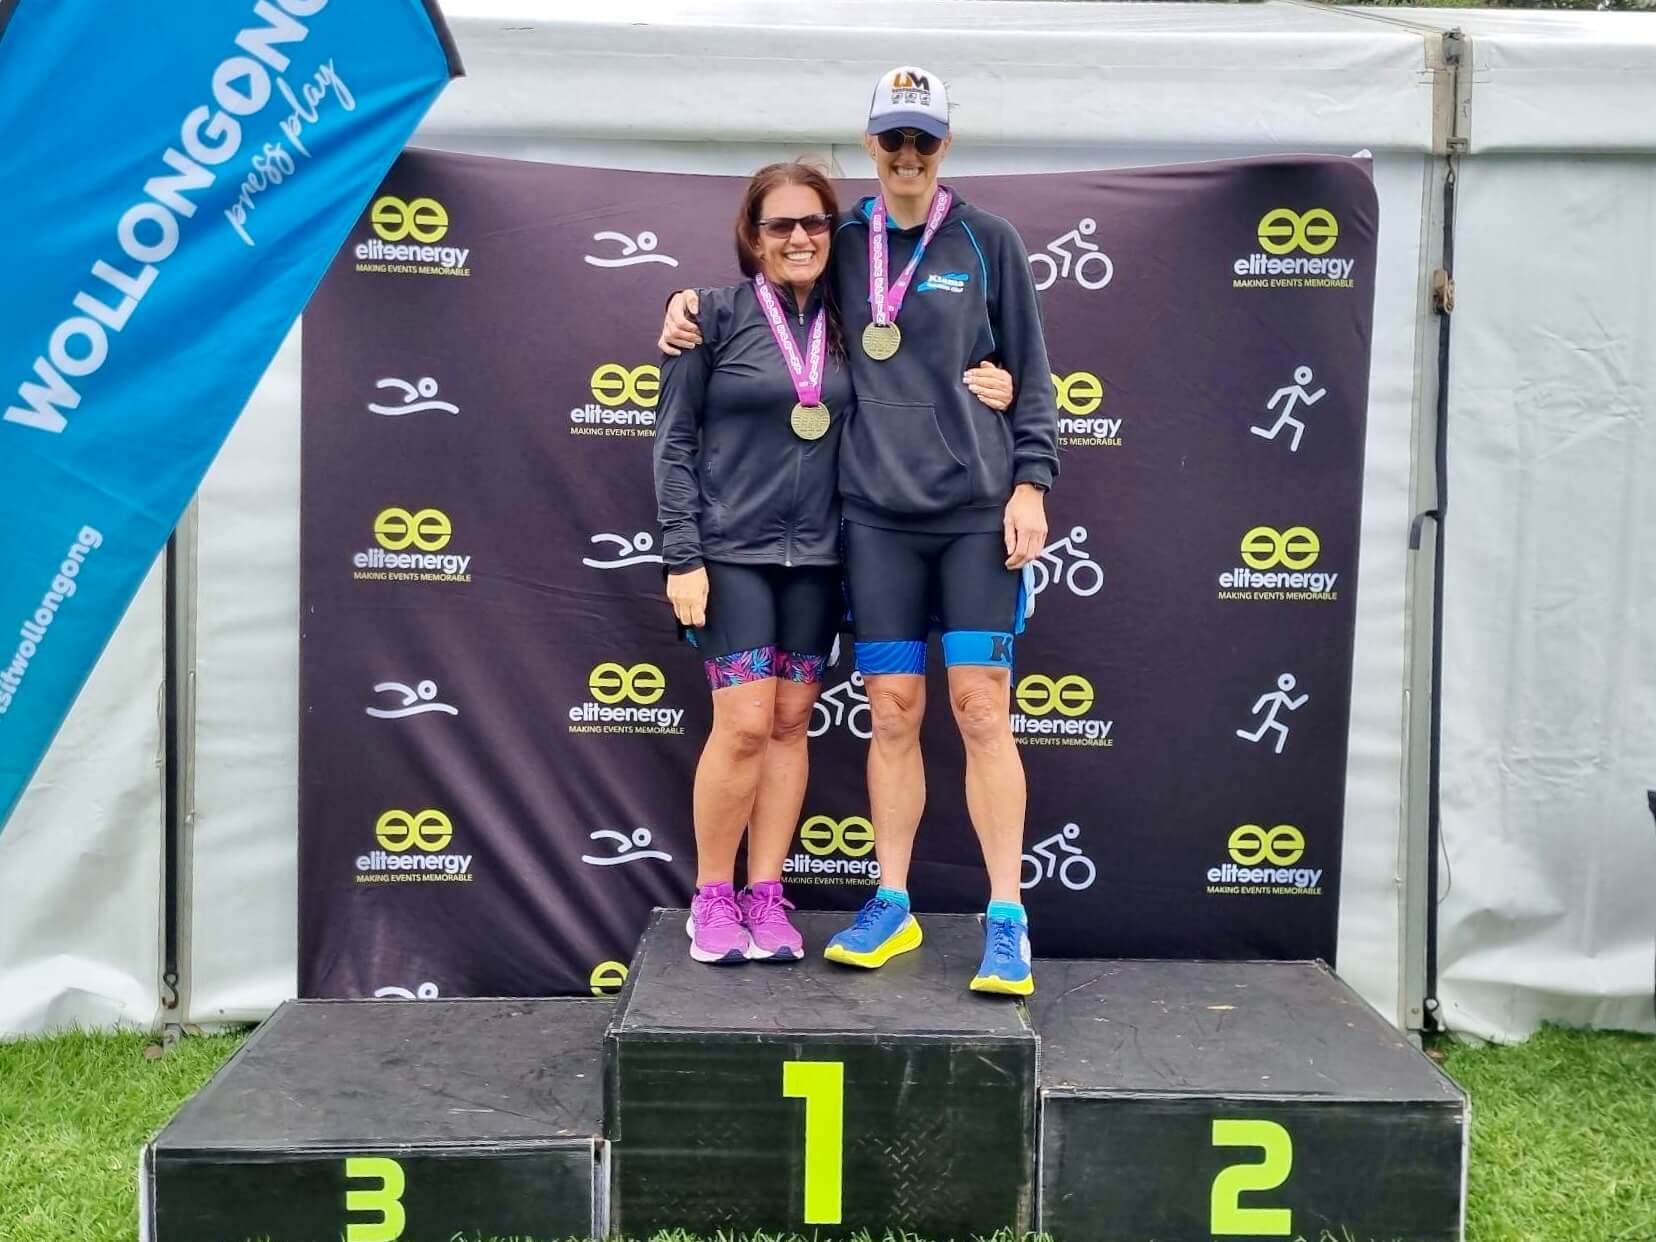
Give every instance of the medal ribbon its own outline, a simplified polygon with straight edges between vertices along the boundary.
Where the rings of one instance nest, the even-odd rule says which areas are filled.
[[[774,338],[782,354],[799,401],[802,405],[813,406],[821,403],[826,353],[826,308],[820,307],[811,326],[806,355],[802,356],[788,324],[777,294],[763,274],[754,276],[754,288]]]
[[[874,323],[883,326],[894,323],[914,275],[926,249],[940,227],[952,203],[952,193],[941,186],[935,193],[922,235],[898,281],[888,289],[889,269],[889,251],[887,237],[887,214],[882,195],[876,197],[871,216],[869,239],[869,279]]]

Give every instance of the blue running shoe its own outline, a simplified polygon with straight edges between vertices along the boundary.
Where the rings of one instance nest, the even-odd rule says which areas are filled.
[[[986,940],[984,956],[977,975],[969,985],[972,991],[1027,997],[1034,991],[1030,944],[1025,923],[1013,917],[991,917],[986,919]]]
[[[827,960],[868,969],[878,968],[896,956],[920,947],[923,938],[920,925],[905,907],[876,895],[861,908],[851,926],[832,937],[824,953]]]

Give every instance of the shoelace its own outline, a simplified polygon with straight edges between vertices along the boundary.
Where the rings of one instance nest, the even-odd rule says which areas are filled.
[[[733,896],[722,895],[701,901],[697,915],[698,925],[707,927],[740,924],[741,920],[740,910]]]
[[[869,900],[858,913],[853,924],[853,930],[867,930],[872,928],[884,914],[894,904],[882,898],[876,897]]]
[[[1022,926],[1011,919],[997,919],[991,924],[990,937],[990,956],[998,962],[1011,962],[1021,960],[1021,941]]]
[[[796,909],[796,905],[774,890],[760,893],[750,890],[749,922],[763,923],[779,917],[783,917],[783,911]]]

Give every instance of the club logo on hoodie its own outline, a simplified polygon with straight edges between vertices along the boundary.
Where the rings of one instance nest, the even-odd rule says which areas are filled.
[[[970,279],[970,274],[962,272],[951,272],[947,273],[931,273],[916,289],[916,293],[941,292],[960,294],[965,293]]]

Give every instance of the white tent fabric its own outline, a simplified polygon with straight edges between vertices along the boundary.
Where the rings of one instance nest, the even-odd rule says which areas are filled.
[[[1440,1001],[1450,1027],[1488,1035],[1528,1032],[1542,1021],[1652,1029],[1653,945],[1656,933],[1656,829],[1645,796],[1656,783],[1656,512],[1656,281],[1656,179],[1649,158],[1615,156],[1559,162],[1496,156],[1476,163],[1462,199],[1450,423],[1444,662],[1443,839],[1450,874],[1440,914]]]
[[[1656,960],[1656,829],[1645,795],[1656,780],[1656,507],[1649,490],[1656,473],[1656,24],[1641,14],[1533,13],[1387,9],[1407,22],[1465,31],[1475,74],[1456,228],[1456,292],[1449,400],[1450,511],[1446,539],[1438,998],[1449,1028],[1490,1038],[1521,1038],[1545,1022],[1656,1030],[1652,999]]]
[[[188,849],[192,879],[189,910],[191,957],[187,1006],[192,1021],[259,1020],[297,989],[297,768],[299,604],[299,413],[300,329],[295,327],[275,358],[197,496],[200,535],[195,563],[198,647],[196,659],[195,822]]]
[[[69,1026],[151,1025],[159,1015],[162,813],[163,572],[158,566],[149,575],[93,672],[0,839],[0,873],[6,889],[0,904],[0,1035]]]
[[[855,132],[872,80],[897,56],[914,56],[947,77],[959,102],[951,175],[1096,168],[1293,151],[1374,152],[1382,220],[1365,487],[1339,951],[1341,971],[1386,1015],[1407,1021],[1402,880],[1412,762],[1424,762],[1405,699],[1412,492],[1430,496],[1431,460],[1418,449],[1436,397],[1424,379],[1437,335],[1426,292],[1447,98],[1438,31],[1458,23],[1469,33],[1471,156],[1461,161],[1460,304],[1454,322],[1443,824],[1453,879],[1441,910],[1442,1013],[1455,1027],[1494,1037],[1519,1037],[1547,1018],[1648,1026],[1651,918],[1635,906],[1656,842],[1629,784],[1656,784],[1651,708],[1656,652],[1635,620],[1652,601],[1651,569],[1636,556],[1654,515],[1631,481],[1651,467],[1651,163],[1656,137],[1656,38],[1605,15],[1340,10],[1283,0],[1248,6],[1046,3],[1039,0],[827,0],[811,5],[620,0],[575,14],[534,0],[444,0],[469,77],[454,83],[414,141],[420,146],[599,166],[741,174],[770,159],[815,153],[849,176],[868,172]],[[186,1015],[196,1022],[259,1018],[294,990],[298,570],[298,337],[280,353],[203,488],[195,568],[195,780]],[[74,764],[94,814],[77,819],[33,793],[0,841],[0,869],[25,847],[42,896],[26,919],[0,909],[0,981],[29,985],[21,1004],[0,1000],[0,1033],[71,1020],[148,1022],[154,1015],[159,797],[140,815],[114,805],[146,763],[156,792],[154,728],[146,737],[66,730],[49,764]],[[87,842],[130,844],[125,874],[147,874],[92,909],[65,896],[82,890]],[[151,651],[112,648],[104,664],[159,677],[158,629]],[[67,908],[77,919],[49,935],[48,912]],[[1543,573],[1549,563],[1571,566],[1568,589]],[[31,818],[50,808],[51,849]],[[57,971],[87,944],[88,969]]]
[[[1644,154],[1656,153],[1656,107],[1652,106],[1656,60],[1656,26],[1645,13],[1530,12],[1396,8],[1379,11],[1391,20],[1438,30],[1458,29],[1467,36],[1471,51],[1474,104],[1469,133],[1471,154],[1558,152],[1579,154],[1591,152]]]
[[[623,0],[565,15],[533,0],[449,0],[444,4],[472,76],[450,89],[432,116],[430,128],[464,144],[508,133],[632,142],[642,138],[685,141],[771,140],[811,143],[846,141],[865,115],[873,81],[899,57],[913,57],[954,84],[955,123],[961,144],[1168,146],[1198,144],[1259,150],[1307,150],[1331,144],[1418,150],[1430,129],[1432,97],[1421,36],[1401,29],[1354,23],[1319,5],[1274,2],[1262,5],[1030,3],[1025,0],[829,0],[786,6],[747,0],[676,3]]]

